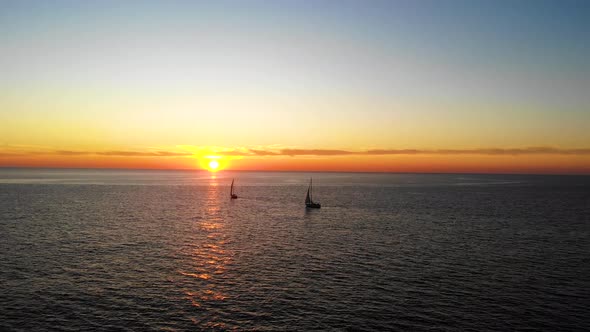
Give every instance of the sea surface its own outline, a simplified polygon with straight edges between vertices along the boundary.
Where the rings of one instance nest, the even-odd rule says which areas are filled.
[[[590,331],[590,176],[323,173],[102,170],[65,170],[0,168],[0,331],[88,330],[101,331],[178,331],[197,330],[310,331],[315,330],[388,331],[478,331],[489,330]],[[320,210],[305,210],[304,200],[310,177],[314,177],[314,198],[323,204]],[[234,177],[239,199],[229,200],[229,186]]]

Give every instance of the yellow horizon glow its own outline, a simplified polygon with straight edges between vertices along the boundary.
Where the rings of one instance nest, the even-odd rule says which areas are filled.
[[[384,152],[369,154],[370,150],[306,150],[273,146],[239,147],[233,148],[194,146],[161,147],[157,149],[137,150],[126,150],[122,148],[109,150],[57,150],[48,148],[16,146],[6,147],[0,146],[0,167],[7,167],[105,168],[166,169],[198,169],[212,173],[228,170],[289,171],[379,172],[440,173],[537,173],[570,174],[590,174],[590,149],[531,148],[511,149],[474,149],[438,151],[434,150],[409,150],[392,154],[379,154]]]

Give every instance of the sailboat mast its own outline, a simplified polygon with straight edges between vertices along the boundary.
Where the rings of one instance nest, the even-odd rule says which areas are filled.
[[[313,189],[312,182],[312,178],[310,178],[310,198],[312,202],[313,200]]]

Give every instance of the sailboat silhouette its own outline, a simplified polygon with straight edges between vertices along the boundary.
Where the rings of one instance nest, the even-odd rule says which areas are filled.
[[[312,180],[310,177],[310,185],[309,185],[305,201],[306,208],[321,208],[321,204],[319,203],[313,202],[312,196],[313,192],[312,187]]]
[[[234,193],[234,179],[232,179],[232,181],[230,189],[230,199],[236,199],[238,198],[237,194]]]

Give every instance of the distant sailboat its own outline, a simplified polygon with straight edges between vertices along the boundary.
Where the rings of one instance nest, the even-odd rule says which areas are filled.
[[[312,180],[310,177],[310,185],[309,185],[305,201],[306,207],[307,208],[321,208],[321,204],[319,203],[313,202],[312,197]]]
[[[234,193],[234,179],[232,179],[232,181],[230,191],[230,198],[232,199],[236,199],[238,198],[237,194]]]

